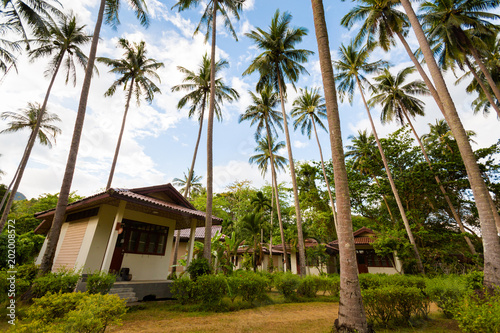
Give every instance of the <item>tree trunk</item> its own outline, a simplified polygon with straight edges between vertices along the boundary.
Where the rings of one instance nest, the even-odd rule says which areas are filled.
[[[444,115],[447,122],[458,145],[469,179],[478,211],[480,220],[484,253],[484,283],[487,288],[492,289],[496,286],[500,286],[500,242],[495,225],[494,213],[491,208],[489,200],[490,196],[483,179],[465,130],[461,122],[442,75],[432,53],[425,35],[409,0],[400,0],[405,11],[408,16],[431,74],[444,107]]]
[[[201,137],[203,125],[206,98],[206,94],[204,94],[202,101],[202,108],[200,117],[199,121],[200,123],[199,130],[192,161],[191,166],[189,170],[188,178],[185,186],[184,197],[188,198],[190,195],[191,180],[193,176],[194,168],[196,160],[197,154],[198,149]]]
[[[362,300],[358,277],[358,272],[351,216],[351,206],[348,185],[347,174],[345,166],[339,114],[335,85],[335,80],[333,71],[327,30],[322,0],[311,0],[313,12],[316,37],[317,41],[326,106],[332,155],[332,162],[334,170],[334,185],[336,190],[339,251],[340,263],[340,297],[338,318],[334,325],[339,332],[353,332],[366,333],[371,331],[368,326]]]
[[[418,269],[420,273],[425,274],[424,268],[421,259],[409,222],[406,216],[405,211],[400,198],[389,168],[387,160],[376,131],[370,111],[364,96],[363,89],[360,80],[356,75],[356,81],[361,94],[362,99],[367,112],[375,139],[386,171],[391,188],[395,198],[407,233],[414,252],[417,263]]]
[[[269,252],[269,256],[270,266],[268,263],[268,270],[272,272],[273,270],[274,272],[273,252],[273,242],[272,244],[273,236],[273,223],[274,203],[274,198],[273,193],[274,195],[273,184],[271,187],[272,192],[271,195],[271,211],[270,216],[271,214],[270,227],[270,233]],[[272,271],[269,268],[272,267]],[[274,178],[273,175],[272,178]]]
[[[101,29],[106,0],[101,0],[90,51],[83,84],[80,99],[73,135],[64,176],[52,225],[47,238],[47,246],[41,263],[40,272],[42,274],[48,273],[52,267],[56,248],[59,238],[62,225],[64,221],[65,214],[76,164],[80,140],[82,132],[87,104],[91,81],[95,60],[100,31]]]
[[[213,17],[212,34],[211,57],[210,86],[210,92],[209,113],[207,127],[207,190],[206,213],[204,249],[203,255],[211,264],[211,239],[212,217],[213,191],[213,126],[214,118],[215,96],[215,60],[216,38],[216,19],[218,2],[217,0],[213,0]]]
[[[294,202],[295,208],[297,229],[298,235],[298,247],[299,255],[300,273],[301,277],[306,275],[305,254],[303,235],[300,208],[296,178],[292,151],[290,139],[289,131],[287,123],[287,115],[285,110],[284,99],[284,91],[282,76],[278,66],[276,68],[278,75],[278,81],[281,105],[282,110],[285,134],[291,174],[293,191],[294,195]]]
[[[385,194],[382,193],[382,196],[385,204],[390,216],[391,219],[395,224],[396,222],[393,215],[389,205],[386,197]],[[382,190],[382,187],[379,182],[375,175],[372,172],[372,176],[376,183],[378,187]]]
[[[421,149],[425,159],[431,171],[434,175],[435,180],[439,187],[451,212],[453,217],[459,226],[460,231],[464,234],[466,233],[463,224],[459,215],[457,211],[454,207],[451,201],[438,176],[434,171],[430,160],[428,156],[424,146],[419,137],[409,117],[407,112],[405,110],[404,114]],[[476,254],[475,249],[471,241],[468,237],[464,235],[464,238],[472,254]]]
[[[331,191],[329,182],[327,178],[326,173],[322,151],[322,150],[318,136],[316,126],[314,120],[311,115],[311,122],[313,123],[314,131],[319,150],[322,169],[323,174],[324,178],[327,188],[332,209],[332,213],[334,218],[335,230],[337,232],[338,227],[336,214],[335,205]]]
[[[127,115],[129,109],[130,101],[133,91],[134,77],[132,77],[128,94],[124,113],[121,127],[116,147],[112,164],[108,180],[106,187],[106,191],[110,189],[118,157],[122,139],[125,127]]]
[[[284,254],[284,271],[287,271],[289,267],[287,252],[286,243],[284,235],[284,231],[281,213],[277,180],[277,178],[274,161],[274,155],[272,150],[271,141],[271,133],[269,125],[266,118],[266,125],[268,144],[268,149],[270,153],[270,160],[272,179],[272,183],[273,181],[272,187],[274,187],[274,192],[276,203],[279,224],[280,232],[280,236],[282,241],[282,245]]]
[[[497,113],[497,114],[500,119],[500,110],[498,106],[493,99],[493,98],[490,92],[482,80],[477,73],[475,69],[466,57],[465,58],[465,62],[467,66],[482,89],[487,99],[491,105]]]
[[[13,179],[14,183],[10,196],[9,196],[0,221],[0,232],[2,232],[4,228],[11,208],[20,184],[32,150],[39,132],[50,94],[62,61],[65,53],[64,49],[60,54],[57,61],[54,72],[45,95],[44,101],[37,117],[37,121],[35,127],[31,133],[26,146],[23,156]],[[9,195],[7,191],[5,195]]]

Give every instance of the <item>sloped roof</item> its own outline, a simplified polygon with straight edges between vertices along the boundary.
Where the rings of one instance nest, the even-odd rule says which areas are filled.
[[[354,238],[354,244],[357,245],[368,245],[372,244],[375,240],[376,236],[375,232],[371,229],[366,227],[362,227],[354,232],[353,234]],[[338,240],[337,240],[330,242],[329,245],[336,249],[338,249]],[[360,236],[364,234],[368,234],[371,236]]]
[[[195,238],[196,240],[205,238],[205,227],[197,227],[195,231]],[[190,233],[191,229],[190,228],[186,228],[184,229],[180,229],[180,239],[183,240],[189,240]],[[218,232],[216,231],[221,232],[222,228],[222,226],[218,225],[213,225],[211,231],[211,237],[216,236],[214,235]],[[177,237],[177,233],[175,233],[173,237]]]
[[[108,190],[71,203],[67,205],[66,213],[75,212],[104,204],[118,206],[119,202],[122,200],[127,202],[127,209],[156,214],[160,216],[176,217],[177,222],[181,222],[176,225],[177,228],[184,228],[190,225],[190,218],[196,219],[200,222],[198,226],[203,226],[206,217],[206,213],[195,209],[189,201],[182,196],[171,184],[164,184],[155,186],[132,189],[112,188]],[[39,219],[43,219],[42,223],[34,230],[38,233],[44,233],[49,230],[55,213],[55,208],[41,212],[35,213],[35,217]],[[157,194],[162,191],[171,202],[151,196]],[[214,225],[222,223],[222,219],[212,216]]]

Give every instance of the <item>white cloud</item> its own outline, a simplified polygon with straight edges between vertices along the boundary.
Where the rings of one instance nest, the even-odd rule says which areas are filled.
[[[309,144],[309,142],[305,141],[307,142],[298,141],[300,140],[295,140],[293,143],[293,147],[298,149],[307,147]]]

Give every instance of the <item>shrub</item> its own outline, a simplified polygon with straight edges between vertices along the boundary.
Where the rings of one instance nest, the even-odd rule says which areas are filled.
[[[30,322],[18,326],[17,332],[85,332],[91,333],[96,332],[104,332],[106,328],[109,324],[119,324],[123,315],[126,311],[125,302],[116,295],[90,295],[87,293],[59,293],[55,294],[50,293],[38,299],[35,299],[33,304],[28,311],[27,319]]]
[[[187,278],[180,278],[176,280],[175,279],[172,285],[171,290],[173,297],[177,299],[183,304],[189,303],[195,301],[195,282]]]
[[[452,276],[448,277],[438,277],[428,280],[427,284],[426,291],[430,298],[443,312],[447,318],[453,318],[453,312],[464,297],[466,292],[466,286],[462,279]]]
[[[296,300],[296,291],[300,283],[300,278],[296,275],[290,273],[282,274],[277,282],[276,287],[280,293],[284,296],[286,301],[292,301]]]
[[[238,294],[242,297],[243,301],[247,301],[251,303],[257,300],[263,301],[267,298],[266,289],[267,291],[269,281],[264,277],[258,274],[252,273],[240,274],[240,282],[238,288]]]
[[[314,276],[307,276],[301,279],[300,278],[300,282],[297,288],[297,293],[299,296],[310,297],[308,298],[316,297],[316,293],[318,292],[319,288],[319,281],[318,277]]]
[[[467,296],[457,306],[454,315],[459,324],[459,326],[464,332],[487,333],[495,333],[500,332],[500,291],[497,290],[496,294],[492,295],[487,293],[480,297],[477,293],[469,292]]]
[[[196,281],[198,277],[203,275],[210,274],[211,270],[210,264],[206,258],[200,257],[202,258],[197,258],[192,260],[190,264],[187,268],[187,272],[188,272],[192,280]]]
[[[19,297],[28,290],[31,285],[37,274],[38,270],[37,266],[33,263],[29,263],[22,265],[18,266],[14,269],[6,269],[0,270],[0,290],[3,292],[0,292],[0,302],[6,301],[8,297],[7,289],[9,291],[10,280],[7,279],[14,275],[7,272],[9,271],[16,271],[15,276],[16,292],[16,296]]]
[[[212,307],[219,305],[223,297],[226,293],[227,289],[227,284],[225,276],[221,275],[203,275],[199,276],[195,283],[195,294],[198,299],[205,305]]]
[[[413,314],[417,314],[425,305],[425,297],[421,291],[421,290],[415,287],[396,286],[386,286],[378,288],[373,288],[362,291],[363,299],[366,312],[371,320],[387,325],[388,322],[393,320],[402,319],[407,322]]]
[[[116,279],[116,275],[108,273],[109,272],[100,271],[95,273],[91,274],[87,277],[87,291],[91,294],[107,294],[112,287]]]
[[[66,293],[72,292],[75,288],[78,281],[80,277],[78,273],[70,270],[61,270],[57,272],[50,272],[43,276],[39,277],[34,280],[33,289],[34,297],[39,298],[45,295],[50,292],[54,294],[59,292]]]
[[[385,275],[377,274],[359,274],[359,278],[360,288],[363,290],[378,288],[379,287],[383,284],[382,281],[386,276]]]
[[[479,290],[483,288],[484,277],[484,273],[481,271],[473,271],[465,275],[465,281],[467,289],[472,290]]]
[[[226,281],[227,287],[227,292],[228,296],[231,300],[232,304],[234,301],[239,295],[239,291],[241,283],[242,285],[243,278],[240,276],[235,275],[227,277]]]
[[[338,275],[333,275],[335,276],[331,276],[328,278],[329,290],[328,290],[331,296],[339,296],[340,288],[340,276]]]

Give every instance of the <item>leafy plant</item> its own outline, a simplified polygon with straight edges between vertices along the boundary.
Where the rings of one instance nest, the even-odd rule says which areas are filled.
[[[211,272],[211,268],[209,263],[207,259],[202,257],[201,258],[197,258],[192,260],[190,264],[187,268],[187,271],[192,279],[196,282],[197,278],[203,275],[210,274]]]
[[[99,271],[92,274],[88,275],[87,280],[87,291],[91,294],[107,294],[112,287],[116,280],[116,275],[103,271]]]
[[[292,301],[296,300],[296,291],[299,286],[300,282],[300,278],[296,275],[289,273],[285,273],[287,274],[282,274],[276,284],[276,287],[280,293],[284,296],[286,301]]]
[[[173,297],[179,300],[183,304],[189,303],[194,301],[196,293],[195,286],[195,282],[187,278],[181,278],[174,280],[172,285],[171,290]]]
[[[462,299],[462,301],[458,303],[456,308],[453,312],[455,318],[458,322],[460,327],[464,332],[487,333],[495,333],[500,332],[500,290],[498,290],[492,294],[484,290],[480,293],[469,291],[468,295]]]
[[[72,292],[75,288],[80,277],[80,275],[72,270],[67,270],[63,269],[56,272],[50,272],[43,276],[39,277],[34,280],[33,289],[33,293],[35,298],[39,298],[45,295],[50,292],[52,293],[56,293],[60,292],[65,293]]]

